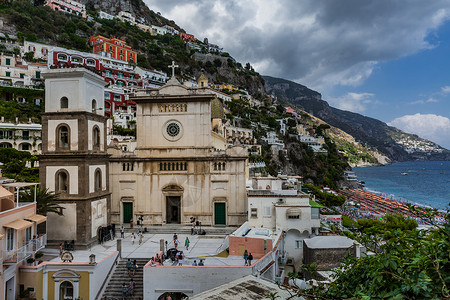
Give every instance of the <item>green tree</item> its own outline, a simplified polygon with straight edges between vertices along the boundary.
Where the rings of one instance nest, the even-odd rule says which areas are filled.
[[[66,209],[60,206],[57,202],[59,199],[59,195],[54,193],[53,191],[49,191],[48,188],[41,188],[40,186],[36,188],[36,191],[37,213],[46,216],[49,212],[55,213],[59,215],[63,215],[63,209]],[[21,200],[24,202],[34,202],[34,188],[31,188],[21,193]]]
[[[419,209],[410,207],[411,211],[434,226],[427,230],[419,230],[412,228],[414,223],[405,222],[401,217],[392,215],[385,218],[386,227],[395,226],[396,230],[387,230],[378,234],[362,234],[357,240],[365,242],[370,241],[372,245],[377,245],[378,249],[374,255],[369,255],[358,258],[349,255],[337,270],[335,268],[334,281],[328,284],[319,286],[307,291],[297,289],[297,295],[310,299],[450,299],[449,285],[450,279],[450,224],[449,209],[443,216],[447,223],[441,224],[435,224],[434,220],[435,210]],[[375,222],[367,222],[373,225],[368,227],[381,226]],[[380,239],[387,241],[380,244]]]

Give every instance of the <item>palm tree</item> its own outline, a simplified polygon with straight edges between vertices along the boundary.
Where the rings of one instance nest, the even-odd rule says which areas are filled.
[[[54,193],[53,191],[49,191],[48,188],[41,188],[39,185],[36,189],[37,213],[42,215],[47,216],[47,213],[51,212],[55,213],[59,215],[63,215],[63,210],[65,208],[56,203],[59,199],[59,195]],[[26,202],[34,202],[34,189],[31,188],[21,193],[21,201]]]

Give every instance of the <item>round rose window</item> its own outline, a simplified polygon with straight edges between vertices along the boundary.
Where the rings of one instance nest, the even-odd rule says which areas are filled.
[[[180,126],[176,123],[173,122],[168,124],[166,130],[168,135],[172,137],[176,137],[180,132]]]
[[[162,129],[162,133],[164,137],[168,140],[172,142],[179,140],[183,135],[183,128],[181,123],[176,120],[170,120],[165,123],[165,124]]]

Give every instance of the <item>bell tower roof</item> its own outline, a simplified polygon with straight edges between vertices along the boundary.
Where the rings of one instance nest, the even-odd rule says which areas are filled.
[[[52,69],[43,73],[46,87],[45,92],[45,112],[92,112],[100,115],[104,115],[104,87],[106,83],[102,77],[84,68],[75,68],[73,69]]]

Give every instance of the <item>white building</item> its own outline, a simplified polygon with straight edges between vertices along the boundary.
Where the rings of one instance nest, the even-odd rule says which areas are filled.
[[[100,11],[99,16],[101,19],[105,19],[112,20],[116,17],[115,16],[107,13],[103,11]]]
[[[0,122],[0,147],[5,148],[13,148],[17,150],[23,151],[27,151],[34,154],[39,154],[42,149],[42,140],[41,136],[42,126],[41,124],[27,123],[29,124],[19,123],[19,124],[4,122]]]
[[[158,88],[166,83],[167,79],[168,79],[167,74],[163,72],[154,70],[149,70],[139,67],[135,67],[135,71],[142,79],[146,79],[148,82],[148,86],[145,87],[154,88]]]
[[[43,77],[42,79],[41,74],[44,70],[48,70],[46,64],[42,63],[29,63],[15,56],[1,54],[0,57],[0,84],[18,87],[25,87],[38,86],[43,84]]]
[[[154,34],[161,35],[163,35],[169,32],[168,31],[166,28],[154,25],[151,25],[152,29]]]
[[[135,17],[129,12],[125,11],[120,11],[117,16],[117,18],[124,22],[127,22],[131,24],[132,25],[137,25]]]
[[[296,266],[300,263],[303,257],[303,240],[319,234],[320,220],[319,205],[311,200],[309,195],[300,191],[300,178],[285,176],[276,178],[272,177],[260,177],[252,179],[252,188],[247,190],[248,200],[248,218],[249,228],[267,228],[274,232],[281,231],[285,232],[284,249],[287,253],[287,256],[293,259]]]
[[[211,89],[211,91],[215,94],[217,94],[215,95],[225,103],[230,102],[231,102],[232,98],[230,95],[223,93],[214,89]]]
[[[277,121],[280,125],[280,133],[283,135],[285,135],[288,128],[287,129],[286,120],[284,119],[278,119]]]
[[[211,52],[216,52],[221,53],[223,52],[223,48],[222,48],[215,44],[208,44],[208,51]]]
[[[180,32],[171,26],[169,25],[164,25],[163,28],[164,28],[168,31],[166,32],[172,35],[178,35],[179,33]]]
[[[323,149],[322,150],[323,143],[320,143],[319,140],[314,137],[310,136],[300,136],[300,142],[307,144],[308,146],[312,148],[314,152],[327,152],[327,150]]]
[[[37,59],[43,59],[47,60],[48,56],[48,53],[55,47],[51,45],[42,44],[34,42],[24,41],[24,45],[20,47],[20,51],[22,57],[26,52],[33,52],[34,54],[34,58]]]

